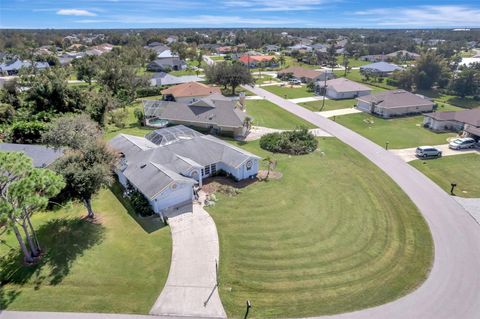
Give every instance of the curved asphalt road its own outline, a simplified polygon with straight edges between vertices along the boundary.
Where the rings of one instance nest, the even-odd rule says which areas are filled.
[[[318,317],[324,319],[381,319],[433,318],[438,319],[480,319],[480,227],[466,211],[452,198],[432,181],[398,157],[358,134],[334,122],[260,88],[245,86],[243,87],[319,127],[357,150],[388,174],[403,190],[417,206],[429,225],[435,245],[435,256],[432,270],[428,278],[419,288],[408,295],[390,303],[376,307],[338,315]]]

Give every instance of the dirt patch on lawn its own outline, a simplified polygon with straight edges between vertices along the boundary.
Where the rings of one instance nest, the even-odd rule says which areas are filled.
[[[268,175],[268,179],[271,180],[277,180],[282,178],[283,176],[284,175],[280,172],[276,171],[270,171],[270,173]],[[257,178],[262,181],[265,180],[268,172],[265,170],[260,170],[258,173]]]
[[[208,194],[212,194],[217,192],[222,193],[229,195],[233,195],[239,193],[239,189],[244,188],[256,182],[258,182],[258,178],[242,180],[237,182],[230,178],[222,176],[216,176],[214,177],[210,177],[203,180],[202,192],[203,191]]]

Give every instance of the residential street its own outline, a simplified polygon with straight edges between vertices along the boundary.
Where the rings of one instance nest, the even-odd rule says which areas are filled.
[[[406,296],[387,304],[359,311],[337,315],[318,317],[336,319],[354,319],[367,318],[371,319],[440,318],[448,318],[477,319],[480,311],[480,227],[466,210],[432,181],[395,155],[356,133],[334,122],[260,88],[245,86],[245,88],[260,96],[264,96],[272,102],[323,129],[357,150],[378,166],[398,184],[418,207],[430,227],[435,246],[435,257],[430,275],[420,287]]]

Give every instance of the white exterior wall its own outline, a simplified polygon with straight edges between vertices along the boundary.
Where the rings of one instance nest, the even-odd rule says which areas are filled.
[[[357,109],[367,112],[371,112],[371,104],[367,102],[362,101],[358,101],[357,104]]]
[[[191,184],[183,183],[176,183],[176,188],[174,189],[170,186],[158,195],[152,200],[150,202],[154,212],[158,214],[159,212],[168,208],[176,207],[181,204],[192,201],[193,197],[193,189]]]
[[[328,98],[335,99],[350,99],[362,96],[369,95],[371,91],[362,91],[342,92],[338,92],[332,87],[327,87],[327,89],[326,94]]]
[[[376,110],[377,113],[382,115],[385,117],[397,116],[406,114],[410,114],[428,112],[432,112],[433,110],[433,105],[424,105],[422,106],[413,106],[396,108],[384,109],[386,108],[377,107]]]
[[[228,166],[223,163],[217,163],[217,171],[222,170],[232,175],[235,179],[240,180],[246,179],[257,174],[258,173],[259,165],[258,160],[254,158],[250,159],[252,160],[253,164],[250,170],[247,170],[246,163],[247,161],[237,168],[232,167]]]
[[[438,121],[433,119],[429,117],[424,117],[423,125],[428,124],[429,128],[435,131],[458,131],[463,130],[463,123],[462,123],[455,121]]]

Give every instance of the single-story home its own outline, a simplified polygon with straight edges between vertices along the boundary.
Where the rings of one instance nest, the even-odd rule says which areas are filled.
[[[159,72],[161,73],[155,73],[150,80],[150,85],[153,86],[163,86],[174,85],[191,82],[200,82],[205,81],[205,79],[194,75],[176,76],[163,72]]]
[[[374,114],[386,118],[398,116],[428,112],[432,112],[434,108],[434,103],[429,99],[419,95],[414,94],[404,90],[392,90],[364,96],[357,98],[357,108],[362,111]]]
[[[304,83],[319,81],[323,81],[335,78],[335,76],[332,72],[328,71],[318,71],[301,67],[290,67],[279,71],[278,70],[277,77],[281,78],[285,76],[290,76],[290,78],[297,79]]]
[[[211,95],[189,103],[166,101],[160,101],[144,100],[144,113],[148,123],[150,119],[156,119],[166,121],[170,124],[180,125],[181,124],[203,131],[207,131],[216,134],[226,135],[236,137],[241,137],[245,136],[249,128],[248,124],[245,120],[248,116],[242,109],[238,102],[224,96],[218,93]]]
[[[22,144],[0,143],[0,152],[21,152],[32,159],[34,167],[41,168],[47,167],[53,163],[57,159],[63,155],[63,150],[57,150],[42,145]]]
[[[221,94],[221,89],[218,87],[212,87],[208,85],[202,83],[196,82],[187,82],[170,87],[161,91],[163,95],[164,100],[169,101],[175,101],[181,103],[189,104],[200,99],[211,95],[215,93]]]
[[[326,97],[333,99],[351,99],[371,94],[372,89],[367,86],[350,80],[345,78],[338,78],[336,79],[332,79],[325,82],[323,81],[319,81],[315,82],[316,84],[317,91],[325,90],[325,84],[326,86]]]
[[[22,61],[18,59],[15,60],[10,62],[0,64],[0,74],[9,75],[16,75],[23,68],[27,68],[31,67],[32,63],[29,61]],[[34,62],[34,67],[39,70],[46,69],[50,67],[48,63],[46,62]]]
[[[140,137],[123,134],[118,135],[109,142],[110,146],[120,153],[121,159],[115,170],[121,184],[128,189],[132,187],[142,193],[148,200],[154,212],[167,218],[174,208],[191,203],[194,197],[194,186],[198,184],[201,188],[204,178],[223,172],[231,176],[236,180],[254,178],[258,172],[260,157],[250,153],[212,136],[202,134],[184,126],[180,125],[161,129],[151,132],[144,137]]]
[[[266,55],[243,55],[239,57],[239,61],[250,68],[267,67],[273,67],[277,65],[276,60],[274,56]]]
[[[424,119],[423,123],[424,127],[428,128],[434,131],[451,131],[458,132],[463,131],[463,135],[466,137],[472,137],[479,141],[480,139],[480,107],[474,109],[468,110],[445,112],[436,112],[424,114]]]
[[[408,50],[400,50],[388,54],[386,55],[387,59],[391,61],[392,60],[398,58],[401,60],[408,60],[406,61],[416,60],[420,58],[420,54],[415,53],[407,51]]]
[[[395,71],[404,69],[394,64],[388,63],[383,61],[379,62],[378,62],[366,65],[360,67],[360,72],[362,73],[366,73],[373,74],[381,76],[388,76],[390,75]]]
[[[177,57],[164,57],[162,58],[158,58],[153,61],[150,62],[147,66],[147,71],[154,72],[169,72],[173,70],[175,71],[187,69],[187,64],[182,60]]]
[[[264,47],[264,51],[267,52],[276,52],[280,51],[281,47],[277,45],[267,45]]]

